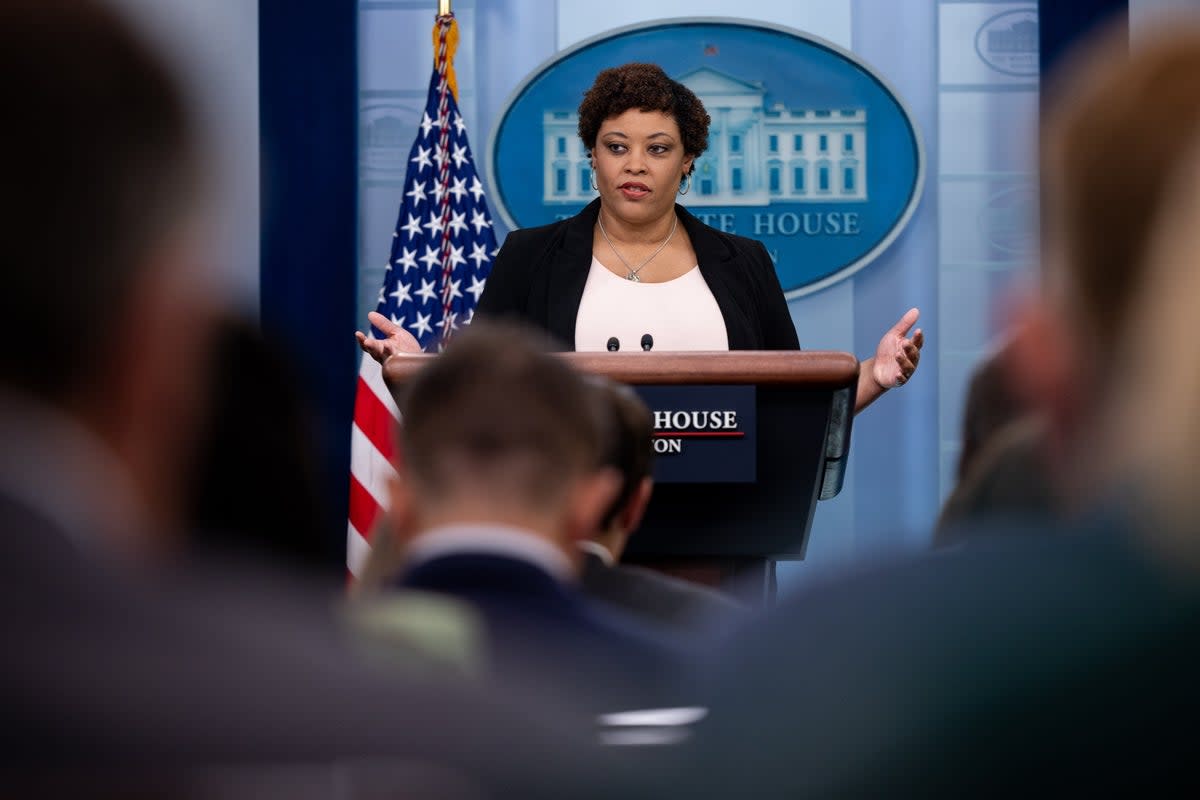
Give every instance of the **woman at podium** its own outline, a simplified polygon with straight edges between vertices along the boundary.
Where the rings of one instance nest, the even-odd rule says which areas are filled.
[[[799,350],[797,334],[770,257],[760,241],[719,231],[703,223],[675,201],[689,192],[696,158],[707,149],[710,118],[698,96],[653,64],[633,63],[601,71],[578,108],[578,132],[591,156],[591,182],[599,197],[572,218],[544,226],[511,231],[497,255],[475,313],[483,316],[521,319],[545,330],[570,350],[653,349],[657,351]],[[920,313],[914,307],[883,335],[875,354],[861,363],[855,410],[861,410],[888,389],[904,384],[916,370],[924,337],[920,328],[908,336]],[[391,354],[419,349],[406,331],[377,314],[370,319],[387,338],[378,341],[358,334],[362,348],[381,360]]]

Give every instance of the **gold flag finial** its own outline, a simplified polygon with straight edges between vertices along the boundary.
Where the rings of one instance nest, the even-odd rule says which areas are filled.
[[[451,13],[436,18],[432,32],[432,39],[435,69],[441,71],[444,67],[450,92],[457,98],[457,82],[453,66],[453,62],[459,39],[459,35],[457,21]],[[448,4],[449,0],[440,0]]]
[[[438,16],[446,16],[452,14],[451,4],[451,0],[438,0]]]

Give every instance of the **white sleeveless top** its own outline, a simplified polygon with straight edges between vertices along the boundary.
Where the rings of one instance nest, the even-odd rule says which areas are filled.
[[[729,344],[725,322],[715,299],[697,266],[678,278],[662,283],[633,282],[614,274],[594,257],[578,311],[575,334],[575,350],[580,351],[605,351],[610,338],[617,337],[621,352],[640,351],[643,335],[650,334],[653,340],[653,351],[670,351],[729,350]]]

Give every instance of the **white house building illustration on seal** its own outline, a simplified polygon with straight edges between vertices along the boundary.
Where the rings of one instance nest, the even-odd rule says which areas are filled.
[[[867,122],[865,109],[786,109],[781,103],[766,109],[764,84],[741,80],[706,67],[693,70],[676,79],[697,93],[711,117],[708,150],[697,160],[687,206],[762,206],[774,202],[800,202],[865,201],[867,197]],[[544,203],[576,204],[591,200],[597,193],[591,188],[589,159],[577,133],[577,113],[551,110],[543,113],[544,161]]]

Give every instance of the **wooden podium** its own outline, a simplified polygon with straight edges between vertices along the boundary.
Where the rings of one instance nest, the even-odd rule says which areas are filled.
[[[559,354],[576,368],[633,386],[655,414],[655,490],[641,528],[632,536],[623,560],[731,591],[755,604],[773,599],[775,558],[803,558],[817,502],[835,496],[841,489],[847,463],[859,365],[851,353],[817,351],[734,351],[730,352],[599,352]],[[394,394],[426,359],[419,357],[389,359],[384,368],[385,380]]]

